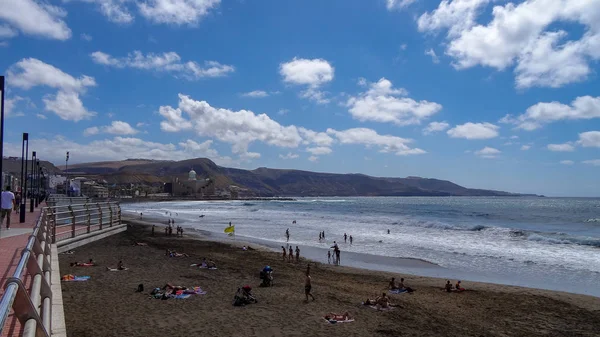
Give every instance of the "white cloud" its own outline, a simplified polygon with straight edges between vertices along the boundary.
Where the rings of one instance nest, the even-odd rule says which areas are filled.
[[[596,159],[594,160],[588,160],[582,161],[582,163],[595,166],[600,166],[600,159]]]
[[[435,11],[423,14],[418,21],[420,31],[427,32],[448,29],[448,40],[446,54],[455,59],[454,66],[459,70],[479,65],[491,67],[502,70],[515,65],[516,83],[517,88],[527,88],[535,86],[548,87],[560,87],[566,84],[584,80],[591,73],[590,61],[600,59],[600,13],[597,0],[576,1],[564,0],[530,0],[515,4],[511,2],[493,7],[491,22],[482,14],[482,10],[491,0],[457,0],[453,1],[442,1]],[[554,23],[578,23],[585,29],[581,37],[568,40],[565,31],[554,28]],[[477,25],[477,21],[485,22]]]
[[[566,165],[572,165],[575,163],[571,160],[563,160],[559,162],[561,163],[559,164]]]
[[[501,151],[497,149],[489,147],[486,146],[480,150],[474,152],[476,155],[485,158],[494,158],[501,153]]]
[[[596,147],[600,148],[600,131],[590,131],[588,132],[584,132],[579,134],[579,139],[577,143],[584,147]]]
[[[299,157],[299,155],[298,154],[294,154],[290,152],[289,152],[285,155],[280,154],[279,157],[281,159],[287,160],[288,159],[295,159]]]
[[[10,98],[6,98],[4,102],[5,106],[5,117],[13,117],[22,116],[24,115],[21,111],[16,111],[16,107],[21,103],[19,102],[30,101],[28,100],[30,99],[19,96],[14,96]]]
[[[171,73],[176,77],[181,77],[190,80],[195,80],[207,77],[220,77],[225,76],[235,71],[234,67],[230,65],[224,65],[214,61],[204,61],[204,67],[193,61],[182,62],[180,56],[174,52],[167,52],[160,54],[149,53],[145,55],[139,51],[135,51],[129,54],[125,57],[115,58],[110,55],[100,51],[89,54],[93,61],[98,64],[120,68],[130,68]]]
[[[260,141],[270,145],[279,147],[296,148],[303,141],[296,126],[282,126],[265,114],[256,115],[251,111],[246,110],[234,111],[226,109],[214,108],[204,101],[196,101],[187,96],[179,94],[179,105],[177,109],[167,106],[160,107],[159,112],[165,119],[161,124],[161,130],[169,132],[174,132],[192,129],[202,136],[214,137],[221,141],[232,144],[232,152],[241,155],[248,152],[248,146],[255,141]],[[188,116],[189,120],[184,117],[183,112]]]
[[[386,6],[388,10],[403,9],[407,7],[411,4],[418,0],[386,0]]]
[[[4,41],[0,41],[0,47],[8,47],[8,42]]]
[[[100,12],[111,22],[122,24],[126,24],[130,23],[134,21],[134,16],[126,5],[126,3],[133,3],[138,0],[79,0],[79,1],[87,3],[95,4]],[[70,1],[68,0],[62,0],[65,1]]]
[[[400,47],[401,50],[406,50],[407,48],[407,44],[405,43],[403,44],[401,44]]]
[[[280,115],[284,115],[288,113],[291,110],[287,109],[281,109],[276,112]]]
[[[30,58],[23,59],[10,67],[7,72],[11,85],[26,90],[30,89],[37,86],[45,86],[59,90],[55,95],[46,95],[43,99],[46,111],[51,111],[57,114],[63,120],[77,121],[90,118],[97,113],[89,111],[84,107],[79,95],[85,92],[88,87],[92,87],[96,85],[94,78],[84,75],[78,78],[72,76],[53,66],[36,59]]]
[[[571,152],[575,149],[573,145],[569,143],[565,143],[563,144],[551,144],[547,145],[548,150],[556,152]]]
[[[5,21],[9,26],[3,25],[0,30],[4,32],[5,37],[11,37],[16,35],[15,28],[24,34],[65,41],[71,37],[71,31],[63,20],[67,13],[62,8],[48,4],[44,2],[31,0],[0,0],[0,20]]]
[[[540,128],[545,124],[562,120],[586,120],[596,118],[600,118],[600,97],[582,96],[572,101],[570,105],[563,104],[558,102],[540,102],[528,108],[525,113],[516,117],[507,114],[500,122],[514,124],[518,128],[530,131]]]
[[[303,139],[302,143],[307,145],[309,144],[313,144],[324,147],[328,147],[332,145],[335,140],[325,132],[318,132],[301,127],[299,127],[298,130],[299,133]]]
[[[332,152],[331,148],[327,147],[310,147],[305,150],[308,152],[309,152],[314,155],[322,155],[329,154]]]
[[[88,127],[90,128],[86,128],[83,133],[85,137],[86,136],[96,135],[100,133],[100,129],[97,127]]]
[[[439,58],[435,52],[431,47],[428,51],[427,49],[424,54],[430,56],[432,58],[432,62],[437,64],[438,63],[440,62]]]
[[[136,127],[140,128],[148,126],[150,124],[143,122],[138,122],[136,125]]]
[[[309,158],[308,156],[308,160],[313,162],[317,162],[318,161],[318,157],[314,156],[310,156]]]
[[[473,123],[469,122],[464,124],[455,126],[455,127],[447,131],[448,135],[453,138],[462,138],[471,140],[476,139],[487,139],[494,138],[498,136],[498,131],[499,127],[493,124],[489,123]]]
[[[148,19],[156,23],[161,23],[183,25],[189,25],[193,26],[198,24],[203,18],[209,15],[210,11],[215,9],[220,4],[221,0],[148,0],[143,2],[138,2],[138,6],[141,14]]]
[[[70,151],[70,162],[77,163],[110,160],[122,160],[132,158],[143,158],[159,160],[181,160],[199,157],[208,157],[220,165],[227,165],[233,163],[232,158],[218,156],[217,151],[210,148],[211,140],[199,144],[192,140],[188,140],[177,144],[153,142],[131,137],[115,137],[111,139],[96,140],[86,144],[80,141],[73,141],[60,136],[52,138],[36,138],[30,139],[31,147],[44,154],[44,158],[55,162],[64,161],[64,151]],[[20,155],[22,147],[20,143],[5,143],[7,155]]]
[[[425,135],[446,130],[450,125],[446,122],[432,122],[428,124],[428,126],[423,129],[423,134],[425,134]]]
[[[282,77],[284,82],[297,85],[305,85],[309,87],[301,93],[301,97],[312,100],[319,104],[327,104],[330,100],[326,98],[326,93],[319,90],[322,85],[333,80],[334,76],[334,69],[328,61],[323,59],[304,59],[296,57],[291,61],[280,64],[279,72]]]
[[[7,25],[0,25],[0,39],[5,38],[10,38],[14,37],[18,35],[18,32],[14,29]]]
[[[47,118],[47,116],[43,114],[38,114],[40,113],[36,114],[36,117],[40,119],[46,120]]]
[[[395,89],[389,80],[382,78],[378,82],[369,84],[369,90],[358,95],[350,97],[346,104],[349,108],[350,114],[356,119],[362,121],[391,122],[398,125],[404,125],[419,124],[423,120],[428,118],[443,109],[441,105],[433,102],[423,101],[416,101],[407,97],[398,97],[407,95],[407,91],[401,88]]]
[[[529,145],[522,145],[521,148],[522,151],[526,151],[530,149],[532,147]]]
[[[269,95],[266,91],[260,90],[256,90],[254,91],[243,93],[240,95],[243,97],[258,98],[262,98],[270,96]]]
[[[423,150],[418,148],[410,148],[407,144],[412,142],[412,140],[389,135],[380,135],[374,130],[366,128],[354,128],[341,131],[333,129],[328,129],[327,133],[334,136],[342,144],[361,144],[370,147],[374,146],[379,148],[381,153],[393,153],[397,155],[401,155],[422,154],[427,153]]]
[[[516,139],[519,139],[519,136],[514,135],[509,138],[514,140]]]
[[[80,33],[80,38],[85,41],[89,41],[88,42],[93,40],[92,36],[88,34],[84,33],[82,33],[81,35]]]

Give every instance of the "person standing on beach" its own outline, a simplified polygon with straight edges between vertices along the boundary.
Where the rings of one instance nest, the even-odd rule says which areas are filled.
[[[143,217],[143,213],[140,213],[140,219],[144,218]]]
[[[305,281],[305,290],[306,302],[308,302],[308,297],[310,296],[314,302],[315,299],[314,297],[311,293],[312,286],[311,283],[311,279],[309,271],[309,269],[307,269]]]
[[[0,200],[1,208],[0,213],[1,215],[0,226],[4,221],[5,216],[7,219],[6,225],[6,229],[10,229],[10,219],[11,213],[15,205],[15,197],[11,190],[10,186],[7,186],[5,190],[1,194]]]
[[[344,233],[344,242],[347,243],[347,235],[348,234]]]
[[[289,247],[289,251],[288,262],[293,262],[293,249],[291,245]]]
[[[153,225],[152,228],[151,232],[151,236],[154,236],[155,234],[155,225]]]
[[[283,258],[283,260],[285,263],[287,251],[285,247],[283,246],[281,246],[281,247],[283,251],[283,256],[282,254]]]
[[[328,250],[327,252],[328,264],[331,264],[331,251]]]
[[[299,262],[300,250],[298,246],[297,245],[295,250],[296,256],[296,263],[298,263]]]
[[[165,236],[168,236],[168,232],[169,226],[166,226],[165,229]]]
[[[353,239],[352,235],[349,236],[350,243],[352,246],[353,240]]]
[[[289,229],[290,228],[286,229],[286,234],[287,242],[289,242],[289,236],[290,238]]]

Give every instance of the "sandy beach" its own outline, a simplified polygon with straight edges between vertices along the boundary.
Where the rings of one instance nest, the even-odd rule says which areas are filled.
[[[481,283],[463,282],[468,291],[461,293],[447,293],[441,290],[446,280],[400,274],[384,273],[310,262],[315,301],[304,302],[304,272],[309,261],[301,259],[300,263],[283,262],[280,254],[260,249],[243,251],[239,246],[188,237],[164,237],[164,225],[156,226],[156,236],[151,237],[149,227],[132,220],[128,231],[78,248],[73,255],[60,255],[61,274],[86,275],[92,277],[86,282],[62,282],[68,336],[76,337],[97,336],[327,336],[597,336],[600,329],[600,298],[566,293]],[[392,302],[400,306],[393,310],[382,312],[363,306],[360,302],[384,293],[391,277],[406,278],[405,284],[418,290],[412,294],[390,295]],[[167,283],[189,287],[198,286],[207,291],[207,295],[194,295],[186,299],[157,300],[148,297],[151,290]],[[241,307],[231,306],[237,287],[250,284],[259,303]],[[355,319],[354,323],[330,324],[321,317],[328,312],[342,313],[348,311]],[[267,264],[274,269],[275,287],[259,288],[259,272]],[[191,263],[199,263],[203,257],[214,259],[218,270],[209,270],[190,267]],[[91,258],[97,263],[97,267],[70,267],[69,262],[85,262]],[[191,255],[183,258],[165,257],[166,248]],[[115,267],[120,259],[130,270],[114,272],[107,271],[106,267]],[[134,292],[140,282],[144,285],[144,293]],[[148,246],[134,246],[133,242],[143,242]]]

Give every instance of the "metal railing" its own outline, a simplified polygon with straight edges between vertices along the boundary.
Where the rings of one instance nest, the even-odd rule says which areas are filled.
[[[106,227],[112,227],[121,223],[121,210],[118,202],[99,202],[97,203],[88,203],[47,207],[48,212],[47,215],[52,223],[52,243],[71,238],[74,238],[79,235],[84,234],[103,229]]]
[[[13,276],[7,279],[5,285],[5,292],[0,302],[0,336],[5,326],[11,307],[14,311],[14,314],[23,326],[23,337],[49,337],[51,329],[51,301],[52,297],[51,288],[50,242],[51,236],[51,223],[45,213],[45,208],[41,214],[23,252]],[[25,270],[33,280],[30,293],[29,293],[22,277]]]
[[[14,273],[5,283],[5,291],[0,302],[0,336],[3,331],[11,309],[23,327],[23,337],[50,337],[51,331],[52,300],[51,281],[51,244],[78,236],[121,224],[121,211],[118,202],[104,202],[102,203],[89,203],[66,205],[57,205],[43,208],[25,248]],[[29,293],[22,276],[26,273],[32,278],[31,288]]]

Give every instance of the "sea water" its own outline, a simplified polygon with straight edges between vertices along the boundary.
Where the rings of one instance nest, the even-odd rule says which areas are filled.
[[[122,204],[123,211],[161,218],[173,218],[179,226],[221,234],[229,222],[235,225],[236,236],[275,247],[286,245],[285,230],[290,229],[290,244],[300,246],[304,256],[327,262],[325,251],[336,241],[341,247],[343,264],[399,273],[506,284],[587,294],[600,297],[600,199],[586,198],[487,197],[355,197],[351,198],[299,198],[293,201],[186,201]],[[427,262],[423,264],[394,263],[407,258]],[[353,244],[344,241],[344,233],[353,237]],[[320,231],[325,231],[326,240],[319,241]]]

